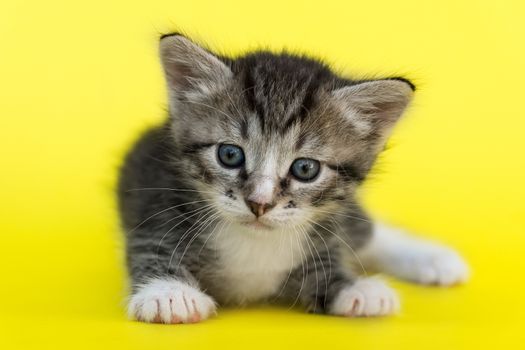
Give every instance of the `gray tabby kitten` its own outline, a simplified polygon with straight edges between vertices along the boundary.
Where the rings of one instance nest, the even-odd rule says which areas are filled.
[[[423,284],[451,285],[467,279],[467,267],[458,255],[449,249],[414,239],[370,220],[355,200],[355,191],[366,177],[392,128],[411,100],[414,86],[403,78],[360,81],[339,77],[320,61],[294,55],[256,52],[234,59],[216,56],[178,33],[161,38],[160,52],[169,90],[169,117],[165,124],[146,133],[129,154],[122,169],[119,187],[120,212],[127,239],[127,263],[132,283],[129,316],[145,322],[184,323],[201,321],[214,314],[217,305],[240,305],[264,301],[290,305],[299,304],[310,312],[346,316],[371,316],[391,314],[398,309],[396,293],[377,278],[360,276],[364,270],[378,271]]]

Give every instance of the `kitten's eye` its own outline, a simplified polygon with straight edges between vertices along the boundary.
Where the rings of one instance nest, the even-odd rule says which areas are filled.
[[[320,165],[319,161],[313,159],[305,158],[297,158],[292,164],[290,170],[291,174],[297,179],[304,182],[308,182],[313,180],[319,173],[320,169]]]
[[[218,158],[221,164],[228,168],[236,168],[242,166],[245,160],[243,149],[239,147],[234,145],[228,144],[221,144],[218,149]]]

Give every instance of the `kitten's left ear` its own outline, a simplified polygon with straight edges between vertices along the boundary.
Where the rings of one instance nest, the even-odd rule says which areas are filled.
[[[205,94],[227,82],[233,74],[231,70],[218,58],[209,52],[185,37],[178,34],[173,34],[162,37],[160,43],[160,55],[170,92],[180,95],[193,92]]]
[[[394,125],[410,102],[414,91],[414,86],[409,81],[402,79],[386,79],[382,80],[368,81],[345,87],[332,91],[332,96],[336,101],[342,110],[346,118],[364,133],[374,134],[380,136],[387,136]]]

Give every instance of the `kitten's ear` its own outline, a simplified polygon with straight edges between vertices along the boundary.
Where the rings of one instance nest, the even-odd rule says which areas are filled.
[[[161,37],[160,46],[160,55],[168,85],[171,91],[177,94],[183,94],[187,92],[197,92],[205,94],[221,85],[226,83],[233,73],[224,63],[215,56],[183,36],[176,34]]]
[[[380,136],[387,136],[389,132],[392,128],[410,102],[415,88],[409,81],[402,79],[385,79],[359,83],[355,85],[348,86],[332,91],[332,96],[341,108],[346,118],[364,133],[374,134]]]

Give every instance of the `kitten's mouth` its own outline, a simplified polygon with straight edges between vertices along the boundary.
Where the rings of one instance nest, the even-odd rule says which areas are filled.
[[[273,228],[272,226],[265,224],[258,220],[252,220],[254,221],[250,221],[242,222],[243,225],[249,227],[253,229],[260,230],[272,230]]]

